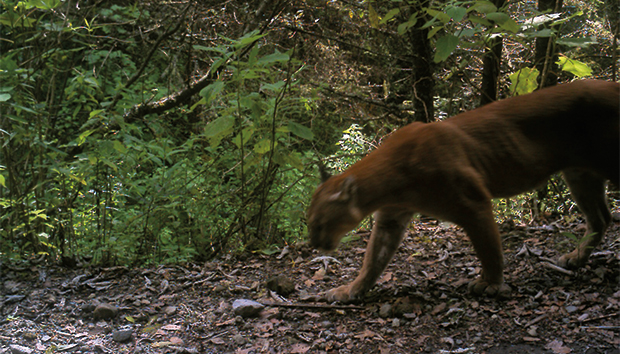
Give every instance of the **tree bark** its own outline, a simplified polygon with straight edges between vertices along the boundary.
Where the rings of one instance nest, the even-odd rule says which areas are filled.
[[[482,106],[497,100],[498,84],[498,80],[500,73],[500,69],[503,47],[503,38],[499,36],[490,39],[487,43],[488,45],[485,49],[485,53],[483,59],[483,65],[481,89],[481,100],[480,105]],[[494,0],[493,3],[498,9],[504,6],[506,0]]]
[[[412,66],[412,98],[414,110],[413,121],[430,122],[434,120],[434,115],[433,96],[434,90],[433,67],[433,55],[427,28],[423,29],[421,28],[427,20],[426,16],[421,16],[412,30],[408,31],[409,39],[413,53]],[[415,7],[419,14],[425,13],[421,9],[429,6],[430,0],[420,0]]]
[[[539,88],[556,85],[560,68],[555,64],[558,59],[558,52],[557,47],[555,44],[555,36],[551,36],[549,37],[539,37],[536,39],[535,66],[538,70],[540,74],[538,82],[539,82]],[[539,0],[538,9],[541,13],[550,11],[556,13],[561,11],[563,4],[563,0]]]

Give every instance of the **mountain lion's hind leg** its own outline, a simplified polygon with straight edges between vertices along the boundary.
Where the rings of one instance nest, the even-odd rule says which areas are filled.
[[[564,178],[568,185],[574,200],[585,217],[587,226],[584,240],[580,240],[576,249],[571,252],[560,257],[557,264],[566,268],[578,268],[585,264],[593,250],[601,241],[607,228],[611,221],[611,214],[606,202],[605,191],[605,179],[592,172],[574,169],[563,171]]]
[[[326,294],[327,301],[336,301],[345,302],[353,300],[360,297],[372,287],[388,265],[399,246],[402,240],[413,212],[396,209],[389,209],[385,208],[378,211],[374,214],[375,222],[366,250],[362,267],[359,274],[355,280],[349,284],[345,285],[329,290]]]

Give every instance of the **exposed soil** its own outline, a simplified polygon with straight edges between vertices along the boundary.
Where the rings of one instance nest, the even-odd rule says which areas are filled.
[[[240,258],[227,258],[202,265],[166,266],[149,269],[132,269],[124,267],[67,269],[28,264],[0,263],[0,353],[382,353],[510,353],[619,353],[620,335],[620,223],[612,225],[602,247],[597,250],[586,267],[569,275],[545,265],[545,258],[554,258],[572,247],[560,231],[582,232],[582,225],[557,225],[542,227],[503,227],[507,281],[513,290],[513,298],[504,301],[473,297],[467,293],[467,283],[479,273],[479,264],[464,234],[458,228],[430,222],[417,224],[376,287],[358,304],[343,306],[302,301],[305,296],[351,281],[360,267],[368,234],[342,245],[332,260],[304,246],[291,247],[281,254],[253,254]],[[289,305],[267,306],[255,318],[234,315],[231,304],[237,299],[253,299],[263,303],[291,301]],[[287,280],[292,282],[293,292],[284,299],[265,285],[273,276],[281,276],[270,282],[270,287],[286,294]]]

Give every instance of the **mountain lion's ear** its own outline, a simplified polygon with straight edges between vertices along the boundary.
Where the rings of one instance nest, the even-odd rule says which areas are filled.
[[[323,183],[327,181],[331,176],[331,175],[327,170],[323,163],[319,161],[318,163],[319,171],[320,171],[321,183]]]
[[[354,177],[348,175],[343,181],[340,187],[340,200],[347,201],[355,201],[357,194],[357,185]]]

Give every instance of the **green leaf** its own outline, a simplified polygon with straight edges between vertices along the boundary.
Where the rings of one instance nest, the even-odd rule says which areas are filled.
[[[411,15],[407,22],[402,23],[399,25],[397,30],[400,35],[402,35],[405,33],[412,27],[417,23],[417,12],[415,12],[415,13]]]
[[[556,43],[562,45],[564,45],[572,47],[587,47],[593,44],[597,44],[598,43],[595,37],[586,37],[584,38],[562,38],[557,40]]]
[[[380,24],[384,24],[396,16],[400,13],[400,9],[399,8],[396,8],[389,10],[387,14],[381,19]]]
[[[0,102],[4,102],[8,101],[11,97],[12,96],[8,93],[0,93]]]
[[[539,71],[536,69],[527,68],[523,68],[508,76],[512,83],[509,89],[512,95],[521,95],[531,93],[538,87],[537,78],[539,75]]]
[[[281,154],[280,159],[286,163],[300,171],[304,171],[304,165],[298,153],[293,152],[288,155],[282,155]]]
[[[369,2],[368,5],[368,10],[370,23],[372,28],[378,29],[379,27],[380,18],[377,12],[376,11]]]
[[[293,134],[301,138],[308,140],[313,140],[314,136],[312,130],[300,124],[291,121],[288,123],[288,127]]]
[[[241,148],[241,135],[243,138],[243,146],[247,143],[254,133],[256,129],[253,125],[248,127],[244,128],[241,133],[236,135],[232,140],[235,145],[239,148]]]
[[[455,7],[451,7],[446,10],[446,14],[452,18],[455,22],[459,22],[463,19],[467,12],[466,8],[454,6]]]
[[[114,139],[113,144],[114,149],[118,151],[119,153],[124,154],[127,152],[127,148],[119,141]]]
[[[1,186],[6,187],[5,181],[5,177],[2,175],[0,175],[0,185],[3,185]]]
[[[475,11],[481,13],[487,13],[496,12],[497,8],[492,2],[488,1],[476,1],[475,4],[468,8],[467,12]]]
[[[500,12],[492,12],[486,14],[486,18],[499,24],[503,23],[510,19],[510,18],[507,14]]]
[[[204,136],[209,139],[212,147],[219,145],[220,141],[225,137],[232,133],[235,120],[234,117],[228,116],[217,118],[217,119],[211,122],[205,127]]]
[[[517,23],[514,19],[510,18],[507,21],[501,24],[500,25],[501,28],[510,32],[514,33],[518,33],[521,29],[521,25]]]
[[[279,81],[275,83],[265,83],[261,85],[261,90],[277,92],[278,91],[283,87],[285,86],[286,82],[284,81]]]
[[[428,8],[427,11],[428,14],[434,18],[432,19],[437,19],[441,21],[444,24],[448,24],[446,23],[450,22],[451,18],[448,14],[444,13],[444,12],[433,9]],[[423,26],[423,29],[426,25],[427,27],[428,23]],[[432,20],[428,22],[433,22],[433,20]]]
[[[491,22],[486,19],[481,17],[477,15],[469,15],[468,17],[469,21],[476,24],[480,24],[486,26],[491,26],[492,24]]]
[[[270,151],[272,142],[270,139],[263,139],[258,142],[258,143],[254,145],[254,151],[258,154],[264,154]],[[277,146],[277,141],[274,145],[274,147]]]
[[[267,55],[260,58],[257,63],[262,65],[271,64],[277,62],[284,62],[288,61],[290,58],[289,54],[284,53],[280,53],[280,52],[276,50],[276,52],[272,54]]]
[[[204,98],[207,105],[211,103],[214,98],[221,92],[224,87],[224,82],[220,80],[218,80],[204,88],[200,91],[200,95]]]
[[[486,14],[486,19],[490,20],[498,24],[501,28],[511,32],[516,33],[520,30],[520,25],[513,20],[509,15],[502,12],[494,12]]]
[[[571,73],[579,78],[592,75],[592,69],[585,63],[562,56],[557,60],[556,64],[560,66],[561,70],[566,71]]]
[[[446,60],[457,47],[460,39],[456,36],[450,34],[442,37],[438,39],[436,45],[437,49],[434,58],[434,62],[438,63]]]
[[[258,30],[255,30],[245,35],[237,41],[236,42],[234,46],[236,48],[241,48],[256,41],[261,38],[265,37],[268,33],[260,34]]]

